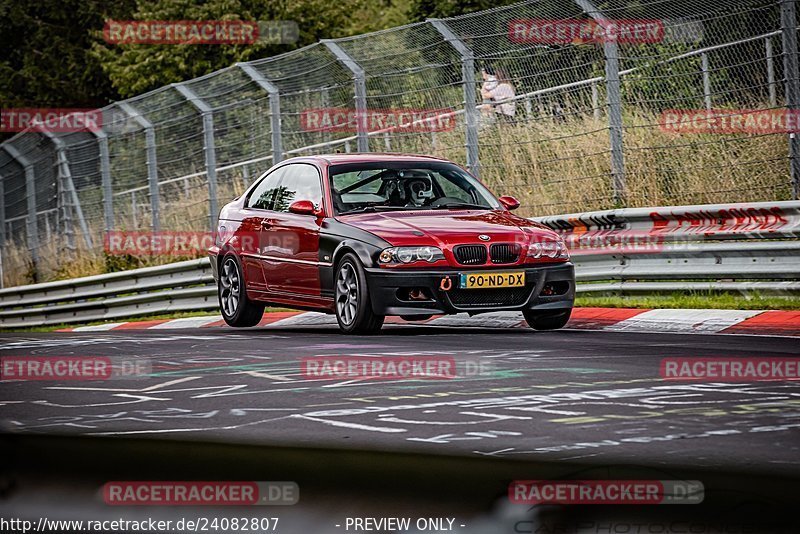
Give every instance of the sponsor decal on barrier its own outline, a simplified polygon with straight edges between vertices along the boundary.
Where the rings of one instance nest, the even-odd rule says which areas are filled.
[[[299,37],[299,27],[296,21],[253,21],[231,20],[204,20],[200,21],[184,20],[177,21],[157,20],[106,20],[103,30],[104,40],[110,44],[157,44],[180,45],[190,44],[227,45],[246,45],[258,43],[277,44],[288,44],[296,42]]]
[[[730,206],[732,207],[715,210],[707,210],[687,211],[682,213],[677,211],[666,214],[657,211],[651,212],[650,217],[653,225],[652,232],[656,234],[671,233],[704,234],[743,234],[761,232],[776,232],[790,226],[792,222],[780,207],[764,207]]]
[[[680,381],[705,380],[717,382],[743,382],[800,380],[800,358],[778,358],[756,357],[726,358],[667,358],[662,360],[660,366],[660,375],[663,379]]]
[[[135,359],[126,359],[117,357],[73,356],[50,356],[46,357],[34,356],[17,357],[13,356],[0,357],[0,381],[84,381],[135,378],[151,375],[152,365],[149,360]]]
[[[563,20],[545,19],[515,19],[508,22],[508,35],[511,42],[518,44],[538,44],[563,45],[570,44],[615,42],[625,44],[657,43],[664,40],[665,30],[664,22],[660,20],[633,19],[615,20],[608,19],[598,22],[592,19],[567,19]]]
[[[560,504],[641,505],[682,504],[700,504],[704,497],[704,485],[699,481],[693,480],[525,480],[512,482],[508,488],[508,499],[515,504]]]
[[[120,506],[134,506],[138,505],[157,506],[230,506],[253,505],[293,505],[299,501],[299,487],[295,482],[283,481],[278,482],[248,481],[116,481],[106,483],[102,488],[103,499],[107,505]]]
[[[440,132],[453,130],[457,124],[453,110],[449,109],[413,109],[409,108],[389,109],[370,109],[363,112],[346,108],[317,108],[303,110],[300,115],[301,128],[305,131],[322,132],[356,132],[360,130],[375,131],[387,130],[409,132]]]
[[[800,229],[800,218],[777,206],[750,206],[742,204],[723,207],[676,208],[672,211],[654,210],[647,216],[631,217],[609,212],[590,213],[579,217],[547,218],[547,225],[559,233],[572,255],[616,253],[663,253],[667,244],[671,250],[699,250],[699,241],[729,236],[747,236],[757,234],[776,234],[790,232],[794,229]]]
[[[85,131],[97,132],[102,130],[103,124],[103,117],[102,110],[98,109],[70,108],[5,108],[0,110],[0,132],[21,132],[29,128],[39,131],[54,133],[69,133]]]
[[[738,133],[761,134],[778,134],[795,133],[800,131],[800,110],[774,109],[714,109],[710,110],[702,109],[671,109],[662,112],[659,127],[663,132],[681,134],[734,134]]]

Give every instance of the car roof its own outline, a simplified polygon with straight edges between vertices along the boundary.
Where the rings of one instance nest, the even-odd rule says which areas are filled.
[[[448,160],[432,156],[415,154],[383,153],[339,153],[335,154],[324,154],[320,155],[297,157],[284,162],[297,161],[322,160],[330,164],[359,163],[386,162],[402,161],[406,162],[415,161],[436,161],[449,162]]]

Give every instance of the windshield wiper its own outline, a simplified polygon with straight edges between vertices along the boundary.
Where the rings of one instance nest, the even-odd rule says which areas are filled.
[[[370,205],[359,208],[357,208],[339,213],[339,215],[354,214],[361,213],[370,213],[378,211],[405,210],[409,209],[408,207],[400,206],[390,206],[374,205]]]
[[[489,210],[493,208],[487,206],[469,203],[453,202],[448,202],[450,203],[445,203],[434,206],[431,206],[431,209],[448,209],[455,208],[478,209]]]

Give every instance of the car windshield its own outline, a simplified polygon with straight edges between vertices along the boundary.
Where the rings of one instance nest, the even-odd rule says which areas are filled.
[[[499,203],[483,185],[456,165],[438,162],[373,162],[369,163],[334,165],[329,170],[333,201],[337,214],[377,211],[431,209],[494,209],[499,207]]]

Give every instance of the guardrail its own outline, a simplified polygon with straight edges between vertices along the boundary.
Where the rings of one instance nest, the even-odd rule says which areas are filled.
[[[723,291],[755,291],[771,293],[800,292],[800,201],[786,201],[722,205],[707,205],[651,208],[632,208],[544,217],[535,220],[559,232],[566,241],[576,267],[578,291],[582,293],[611,292],[623,295],[628,293],[714,290]]]
[[[536,218],[538,222],[556,230],[563,236],[571,251],[580,293],[610,292],[617,294],[690,290],[749,291],[776,293],[800,292],[800,201],[725,205],[709,205],[656,208],[636,208]],[[120,319],[137,316],[185,311],[214,310],[219,306],[208,259],[198,259],[159,266],[55,282],[0,289],[0,328],[13,328]]]

